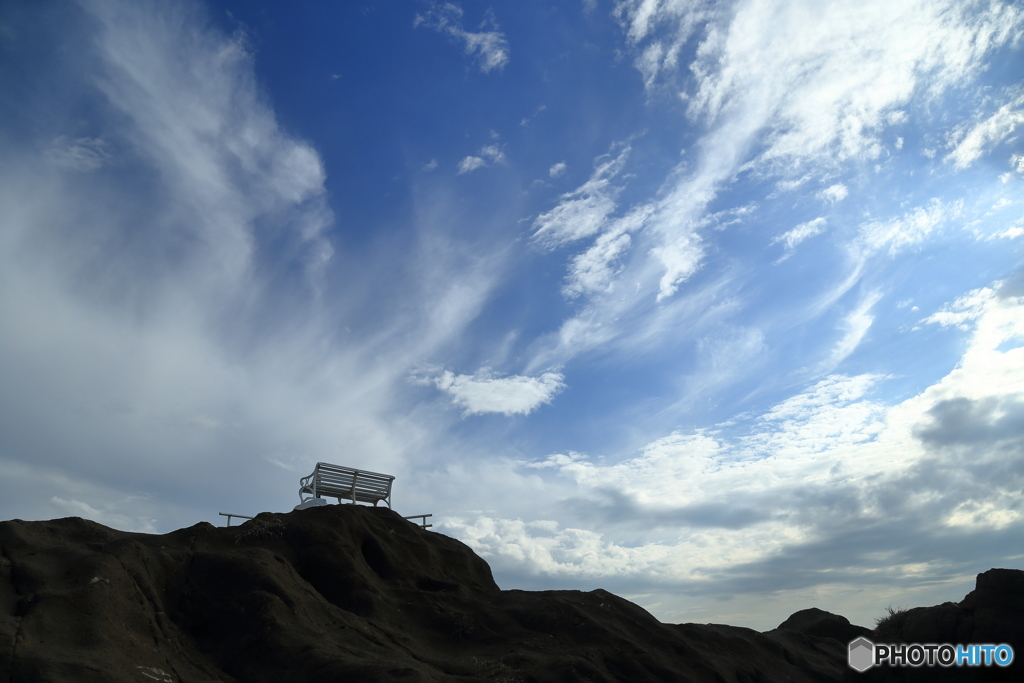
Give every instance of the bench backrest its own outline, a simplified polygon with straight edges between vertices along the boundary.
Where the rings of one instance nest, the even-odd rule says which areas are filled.
[[[391,488],[394,476],[325,463],[319,462],[311,475],[300,480],[300,499],[303,492],[311,494],[315,497],[330,497],[357,502],[377,503],[382,500],[390,507]]]

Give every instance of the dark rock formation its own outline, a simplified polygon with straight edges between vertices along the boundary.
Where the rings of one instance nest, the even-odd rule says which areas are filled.
[[[160,536],[120,532],[77,518],[38,522],[0,522],[0,683],[92,682],[333,681],[592,681],[822,682],[842,680],[846,671],[846,635],[863,631],[840,617],[815,610],[801,611],[767,634],[725,625],[663,624],[639,607],[605,591],[501,591],[494,582],[488,565],[461,542],[420,528],[387,509],[332,505],[284,514],[265,513],[239,527],[217,528],[205,523]],[[986,635],[1006,621],[1004,592],[1018,585],[1002,575],[983,580],[958,625]]]
[[[892,682],[999,681],[1024,681],[1024,575],[1024,571],[1011,569],[992,569],[977,575],[976,586],[960,603],[947,602],[937,606],[913,608],[902,612],[885,634],[867,635],[875,643],[964,644],[1009,644],[1015,652],[1014,663],[1008,667],[931,667],[873,668],[861,674],[849,670],[843,680],[875,683]]]
[[[794,613],[775,630],[784,629],[810,635],[836,639],[845,645],[859,636],[871,637],[872,630],[851,624],[846,618],[817,608],[810,608]]]
[[[78,518],[39,522],[0,522],[0,678],[1,682],[300,681],[818,681],[839,680],[844,667],[845,643],[787,630],[764,635],[748,629],[714,625],[663,625],[637,606],[605,591],[500,591],[487,564],[465,545],[443,535],[425,531],[386,509],[334,505],[283,514],[263,514],[239,527],[217,528],[205,523],[160,536],[119,532]]]

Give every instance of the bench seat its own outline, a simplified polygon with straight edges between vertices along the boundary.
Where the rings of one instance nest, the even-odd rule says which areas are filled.
[[[375,506],[382,500],[391,509],[391,489],[395,476],[361,470],[322,462],[318,462],[313,472],[309,475],[300,479],[300,506],[312,499],[330,497],[355,503],[360,502],[371,503]]]

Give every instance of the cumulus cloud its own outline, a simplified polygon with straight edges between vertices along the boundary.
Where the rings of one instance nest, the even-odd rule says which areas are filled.
[[[560,177],[565,174],[568,165],[564,162],[559,162],[552,165],[549,169],[549,177],[554,178]]]
[[[480,156],[468,156],[461,160],[458,166],[458,175],[470,172],[489,165],[490,163],[494,163],[503,165],[507,164],[507,159],[504,153],[497,144],[483,146],[478,153]]]
[[[485,160],[479,157],[473,156],[467,156],[460,161],[458,165],[458,174],[462,174],[471,172],[486,165]]]
[[[807,517],[792,519],[793,510],[778,507],[795,504],[790,482],[828,478],[836,460],[819,458],[823,453],[876,439],[884,410],[863,398],[876,378],[833,376],[760,418],[753,434],[730,441],[707,433],[676,432],[647,444],[638,456],[612,465],[601,464],[579,453],[557,454],[522,467],[540,471],[553,470],[576,484],[562,504],[576,509],[599,524],[601,532],[486,518],[453,521],[469,544],[501,567],[520,565],[520,571],[532,574],[613,578],[622,574],[645,585],[698,583],[727,567],[768,557],[808,538]],[[648,541],[636,543],[637,534]]]
[[[480,153],[483,157],[490,159],[494,163],[502,164],[503,165],[507,163],[507,160],[505,155],[498,145],[492,144],[481,148]]]
[[[443,4],[435,4],[425,13],[415,15],[414,27],[424,26],[435,30],[463,43],[466,55],[476,55],[481,72],[487,73],[495,69],[502,70],[509,60],[509,45],[505,36],[499,29],[491,11],[488,12],[478,31],[467,31],[463,26],[461,20],[464,13],[460,6],[453,3],[447,2]]]
[[[489,368],[484,368],[473,375],[457,375],[447,370],[433,380],[437,388],[449,394],[455,404],[464,407],[466,415],[490,413],[499,413],[509,416],[518,414],[527,415],[540,406],[550,402],[565,387],[562,374],[548,371],[537,377],[515,375],[504,377],[495,375]]]
[[[450,521],[461,537],[506,573],[625,581],[641,593],[713,590],[730,598],[846,582],[890,584],[921,588],[939,577],[976,572],[976,558],[964,557],[958,546],[959,532],[992,540],[984,563],[1009,561],[1008,539],[1024,524],[1024,463],[1021,459],[1024,431],[1024,299],[996,286],[966,294],[947,308],[966,315],[934,319],[950,327],[968,324],[968,348],[955,369],[919,394],[890,406],[872,396],[889,378],[873,374],[828,376],[761,413],[707,429],[675,432],[647,444],[637,456],[613,462],[571,451],[520,463],[521,471],[546,477],[543,492],[556,498],[535,517],[547,521],[546,509],[572,510],[576,522],[520,521],[483,514]],[[877,297],[869,296],[857,309],[860,316]]]
[[[445,519],[444,526],[480,554],[502,569],[514,567],[530,575],[548,575],[579,578],[623,576],[634,576],[638,573],[652,569],[656,561],[665,557],[670,549],[656,546],[624,547],[604,539],[600,533],[580,528],[561,528],[557,522],[548,520],[522,521],[481,516],[474,519],[456,517]]]

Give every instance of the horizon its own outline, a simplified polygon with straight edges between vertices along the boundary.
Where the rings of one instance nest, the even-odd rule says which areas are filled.
[[[0,519],[78,516],[130,532],[163,533],[230,513],[291,512],[300,480],[320,461],[394,475],[393,508],[401,515],[433,514],[433,530],[462,540],[489,563],[500,588],[608,590],[643,606],[663,623],[718,622],[768,631],[800,609],[818,607],[870,628],[887,607],[960,601],[990,567],[1024,568],[1024,137],[1024,9],[1019,2],[592,0],[554,4],[403,1],[284,4],[248,0],[12,0],[0,10]]]

